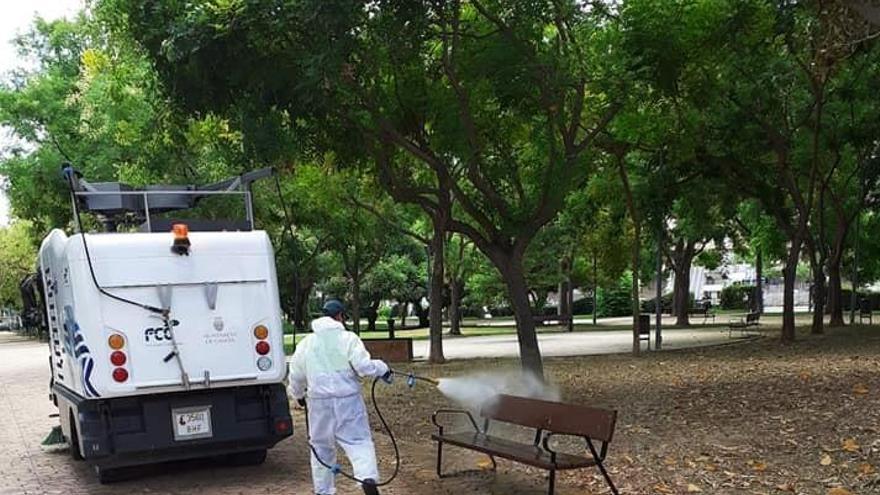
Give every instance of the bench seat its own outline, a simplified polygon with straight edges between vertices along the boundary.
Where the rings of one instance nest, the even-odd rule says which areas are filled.
[[[443,448],[445,444],[482,453],[488,455],[494,469],[496,457],[542,469],[549,472],[548,494],[555,494],[556,471],[596,467],[601,473],[613,495],[620,495],[604,465],[608,448],[613,436],[617,415],[616,411],[543,400],[500,394],[486,399],[479,412],[485,424],[481,429],[471,411],[459,409],[438,409],[432,416],[432,422],[438,429],[431,437],[437,444],[437,476],[443,478],[442,468]],[[530,443],[489,435],[490,421],[495,421],[529,429],[534,433],[534,441]],[[582,455],[556,451],[553,440],[556,436],[582,441],[586,452]],[[468,420],[473,430],[449,432],[439,418],[448,415],[457,415]]]
[[[517,442],[480,433],[468,432],[438,435],[433,433],[432,440],[438,441],[480,452],[497,457],[503,458],[547,470],[559,470],[576,469],[595,466],[596,462],[589,458],[563,453],[556,453],[556,464],[552,462],[550,453],[535,445]]]

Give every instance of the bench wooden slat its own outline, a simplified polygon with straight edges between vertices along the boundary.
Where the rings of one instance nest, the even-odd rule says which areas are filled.
[[[604,442],[611,442],[614,432],[617,412],[613,411],[570,404],[511,396],[502,394],[483,407],[481,413],[483,417],[524,426],[565,434],[584,436]]]
[[[439,441],[522,463],[547,470],[554,469],[558,470],[575,469],[593,466],[597,463],[593,460],[583,457],[562,453],[557,454],[555,466],[551,461],[551,457],[549,453],[536,446],[472,432],[445,434],[441,436],[436,434],[432,435],[433,441]]]

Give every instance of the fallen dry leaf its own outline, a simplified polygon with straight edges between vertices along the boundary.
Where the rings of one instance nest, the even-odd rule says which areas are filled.
[[[826,454],[824,454],[821,459],[820,461],[820,465],[825,466],[830,466],[832,463],[832,459],[830,455]]]
[[[856,452],[860,450],[860,446],[855,439],[851,438],[843,439],[842,446],[842,450],[849,452]]]
[[[859,473],[864,476],[867,476],[875,473],[876,469],[872,465],[868,463],[860,463],[857,468]]]
[[[702,492],[702,489],[697,486],[697,485],[690,483],[687,486],[687,492],[690,493],[695,493]]]
[[[869,393],[869,391],[868,387],[861,383],[857,384],[853,387],[853,393],[857,395],[865,395]]]
[[[795,492],[796,490],[793,484],[791,483],[787,483],[785,484],[781,484],[776,486],[776,490],[786,492]]]
[[[766,463],[762,461],[757,461],[752,464],[752,468],[753,470],[758,472],[762,472],[766,471],[767,467]]]
[[[663,483],[659,483],[653,486],[653,488],[656,493],[667,494],[672,494],[675,492],[665,484]]]
[[[831,488],[827,493],[826,495],[853,495],[853,493],[846,489],[841,487],[834,487],[836,488]]]

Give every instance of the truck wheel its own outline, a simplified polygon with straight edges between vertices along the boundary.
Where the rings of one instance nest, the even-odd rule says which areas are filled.
[[[83,457],[80,451],[79,446],[79,441],[77,429],[72,412],[70,415],[70,429],[69,448],[69,452],[71,456],[74,460],[79,461],[83,460]]]
[[[243,466],[260,465],[266,460],[267,454],[267,449],[261,449],[252,451],[242,452],[231,454],[227,457],[227,461],[230,465],[237,466]]]
[[[95,465],[94,468],[97,478],[100,484],[106,484],[115,482],[121,479],[118,474],[117,470],[103,467]]]

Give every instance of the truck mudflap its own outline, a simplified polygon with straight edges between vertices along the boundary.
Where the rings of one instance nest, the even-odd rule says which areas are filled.
[[[271,384],[105,399],[83,399],[65,388],[56,386],[58,395],[70,403],[75,413],[82,455],[86,461],[104,468],[111,468],[252,451],[270,448],[294,432],[286,391],[282,384]]]

